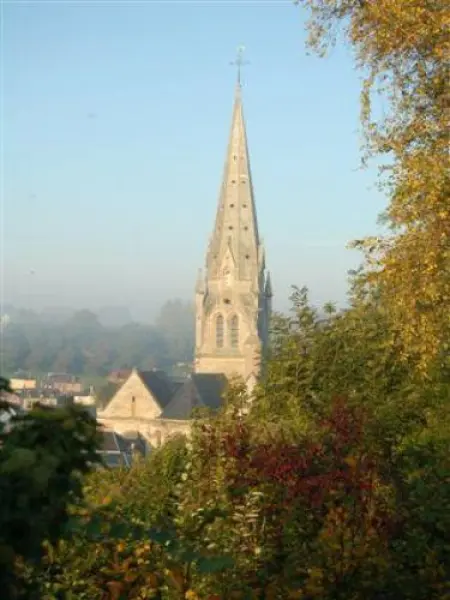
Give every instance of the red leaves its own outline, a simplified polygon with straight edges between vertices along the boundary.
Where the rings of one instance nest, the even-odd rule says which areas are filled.
[[[373,461],[368,460],[363,448],[363,416],[347,406],[344,399],[338,397],[333,405],[330,416],[321,423],[320,443],[313,441],[303,440],[297,445],[276,441],[271,444],[250,444],[250,432],[247,426],[241,422],[221,436],[221,451],[234,462],[229,478],[230,486],[239,488],[258,485],[268,485],[278,490],[288,504],[294,500],[299,500],[311,508],[318,508],[328,500],[338,495],[343,499],[350,496],[361,505],[373,489],[372,479]]]

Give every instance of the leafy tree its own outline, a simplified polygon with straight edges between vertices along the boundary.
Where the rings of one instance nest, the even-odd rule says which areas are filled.
[[[406,358],[413,357],[424,372],[432,362],[448,359],[450,332],[450,222],[448,151],[449,55],[450,51],[448,9],[445,0],[381,0],[374,2],[355,0],[298,0],[311,13],[309,45],[322,54],[335,39],[338,26],[342,27],[344,35],[355,51],[357,65],[365,72],[361,110],[368,155],[385,156],[380,184],[389,196],[389,205],[383,219],[392,229],[392,237],[364,239],[354,243],[365,252],[366,260],[360,283],[377,287],[396,327],[395,334],[401,342],[401,354]],[[371,97],[376,88],[384,95],[388,108],[385,117],[376,118],[371,110]]]
[[[27,567],[42,558],[44,540],[56,540],[61,536],[68,519],[68,504],[79,500],[82,494],[82,476],[98,461],[96,423],[85,411],[72,407],[63,410],[37,407],[30,412],[12,418],[12,428],[0,432],[0,581],[3,598],[34,597],[32,589],[27,589]],[[1,395],[8,391],[7,381],[1,378]]]
[[[61,322],[48,322],[37,317],[20,322],[8,324],[2,333],[2,360],[6,370],[11,375],[17,370],[24,368],[37,375],[50,371],[61,372],[68,372],[78,375],[105,377],[111,370],[136,367],[142,369],[159,368],[170,369],[179,362],[191,362],[193,347],[193,317],[190,305],[179,301],[168,302],[163,308],[157,326],[132,323],[116,328],[102,326],[95,314],[89,311],[77,311],[68,320]]]

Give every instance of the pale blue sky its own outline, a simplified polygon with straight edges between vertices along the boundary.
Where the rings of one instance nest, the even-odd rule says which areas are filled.
[[[162,302],[170,297],[192,298],[197,268],[203,265],[207,239],[212,229],[231,116],[235,71],[229,65],[237,45],[244,44],[249,65],[244,72],[244,104],[259,220],[275,290],[275,307],[286,308],[290,284],[308,285],[314,302],[345,302],[348,269],[358,265],[359,255],[344,249],[347,240],[376,231],[376,218],[386,201],[374,188],[376,171],[360,171],[359,76],[354,70],[350,50],[340,47],[324,60],[306,54],[305,11],[289,2],[189,2],[59,2],[3,3],[3,194],[5,222],[3,267],[5,300],[24,306],[66,305],[95,308],[102,305],[127,305],[138,318],[152,318]]]

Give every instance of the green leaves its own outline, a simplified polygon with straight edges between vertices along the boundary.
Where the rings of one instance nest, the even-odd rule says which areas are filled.
[[[1,433],[0,458],[0,546],[2,550],[4,568],[0,570],[0,583],[4,588],[7,595],[23,584],[20,574],[15,575],[14,564],[20,557],[24,562],[38,560],[42,552],[42,544],[46,538],[56,541],[62,534],[68,518],[68,504],[81,496],[80,474],[89,471],[91,465],[97,462],[97,440],[96,423],[83,411],[73,408],[65,410],[38,408],[29,413],[12,418],[12,430]]]
[[[196,562],[196,567],[199,573],[206,574],[214,574],[222,572],[233,567],[235,563],[231,557],[200,557]]]
[[[6,459],[0,463],[0,476],[6,476],[11,475],[16,472],[26,471],[35,465],[37,459],[37,455],[35,451],[27,448],[18,448],[13,450]]]

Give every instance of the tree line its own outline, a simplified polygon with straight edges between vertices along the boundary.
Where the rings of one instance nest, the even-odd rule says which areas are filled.
[[[62,323],[50,322],[40,319],[38,315],[32,314],[24,321],[8,323],[2,330],[2,363],[5,373],[10,375],[19,370],[29,371],[33,374],[40,374],[48,372],[65,372],[81,376],[103,376],[112,370],[135,367],[143,369],[158,368],[168,369],[180,362],[191,362],[193,357],[194,337],[194,317],[192,305],[177,299],[166,303],[162,308],[154,325],[131,323],[116,328],[103,326],[93,312],[86,310],[79,311]]]

